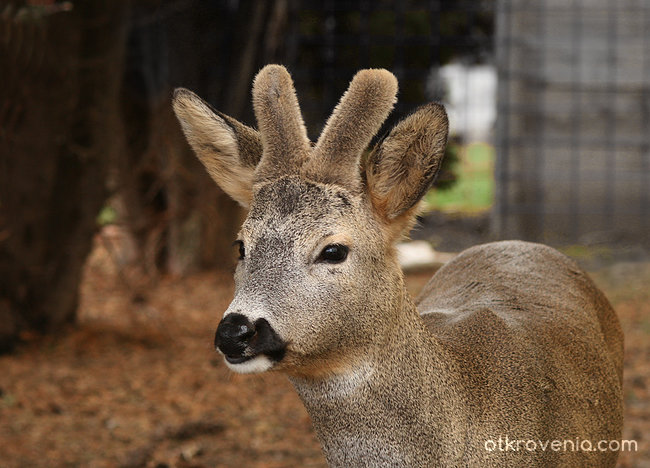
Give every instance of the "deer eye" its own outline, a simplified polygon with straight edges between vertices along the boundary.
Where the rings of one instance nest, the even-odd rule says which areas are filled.
[[[344,261],[347,257],[349,249],[346,246],[338,244],[330,244],[325,247],[321,252],[319,256],[317,261],[329,263],[340,263]]]
[[[245,258],[245,249],[243,241],[239,240],[238,240],[234,242],[233,245],[238,247],[238,251],[239,255],[238,260],[241,260]]]

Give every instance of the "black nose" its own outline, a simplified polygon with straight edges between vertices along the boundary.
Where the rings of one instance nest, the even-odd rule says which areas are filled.
[[[248,344],[248,342],[255,334],[255,328],[244,315],[236,313],[231,313],[224,317],[218,326],[215,336],[215,347],[227,356],[236,357],[242,356]]]

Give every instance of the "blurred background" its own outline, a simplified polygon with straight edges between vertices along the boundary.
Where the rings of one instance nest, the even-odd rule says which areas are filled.
[[[280,467],[325,465],[306,414],[289,384],[280,376],[234,376],[227,370],[210,346],[216,325],[232,294],[233,240],[245,213],[216,187],[189,149],[170,107],[172,89],[188,87],[221,111],[254,127],[250,91],[254,74],[266,63],[283,63],[292,73],[310,138],[315,139],[355,72],[362,68],[388,68],[400,79],[399,101],[380,135],[418,106],[434,99],[446,104],[452,132],[443,171],[426,198],[425,210],[411,236],[422,243],[427,261],[407,270],[408,288],[415,294],[442,262],[464,248],[491,240],[516,238],[549,243],[579,261],[605,291],[619,313],[626,336],[626,438],[638,440],[638,451],[620,454],[620,467],[650,467],[650,3],[646,0],[347,0],[85,0],[4,0],[0,6],[0,352],[0,466],[233,466]]]

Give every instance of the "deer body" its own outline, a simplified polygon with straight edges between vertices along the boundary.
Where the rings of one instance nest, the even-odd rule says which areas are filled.
[[[524,242],[491,243],[465,251],[435,274],[415,304],[407,295],[393,244],[412,225],[418,202],[438,172],[447,136],[447,119],[441,105],[426,105],[398,124],[362,163],[360,156],[394,104],[397,80],[384,70],[366,70],[357,74],[315,145],[309,144],[289,74],[281,66],[269,65],[258,74],[252,91],[259,132],[215,111],[188,90],[177,90],[173,105],[188,140],[216,182],[250,211],[237,240],[241,257],[235,273],[235,296],[218,327],[214,342],[229,367],[238,372],[278,371],[287,374],[308,410],[329,464],[336,467],[495,466],[615,466],[616,451],[556,451],[547,446],[553,440],[618,440],[621,430],[622,334],[615,313],[603,295],[572,261],[551,248]],[[537,450],[489,445],[500,438],[539,441]]]
[[[406,297],[402,318],[384,343],[377,343],[376,357],[349,370],[346,376],[317,381],[292,379],[310,414],[332,466],[514,466],[615,466],[617,452],[552,451],[551,440],[619,440],[621,424],[621,381],[622,343],[616,317],[603,295],[572,261],[550,248],[537,244],[513,241],[488,244],[465,251],[436,274],[418,298],[419,313]],[[523,442],[510,447],[487,444],[506,436]],[[538,446],[529,452],[522,443],[532,439]]]

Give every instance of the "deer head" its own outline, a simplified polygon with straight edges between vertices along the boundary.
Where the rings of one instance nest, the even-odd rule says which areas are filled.
[[[270,64],[260,71],[253,84],[253,101],[259,132],[215,111],[189,90],[176,89],[173,106],[187,139],[217,185],[250,211],[236,240],[240,257],[235,273],[236,293],[218,328],[215,341],[230,368],[238,372],[260,372],[273,368],[298,376],[315,377],[340,372],[376,347],[390,328],[399,326],[405,292],[393,245],[412,225],[420,199],[430,186],[439,170],[447,138],[448,128],[446,113],[440,104],[426,104],[398,124],[364,159],[363,153],[393,107],[397,92],[397,79],[387,70],[365,70],[357,72],[314,146],[307,137],[291,77],[284,67]]]

